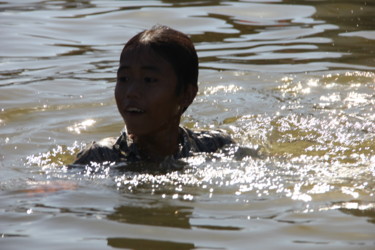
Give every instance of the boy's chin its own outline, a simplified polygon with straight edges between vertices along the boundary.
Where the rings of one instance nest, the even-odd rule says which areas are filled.
[[[141,137],[148,134],[147,132],[139,130],[139,128],[134,129],[133,127],[125,125],[126,127],[127,134],[129,138],[133,140],[137,138]]]

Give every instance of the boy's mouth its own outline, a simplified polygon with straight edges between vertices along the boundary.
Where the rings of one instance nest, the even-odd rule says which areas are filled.
[[[134,107],[130,107],[125,109],[126,113],[135,114],[141,114],[145,112],[145,111],[139,108]]]

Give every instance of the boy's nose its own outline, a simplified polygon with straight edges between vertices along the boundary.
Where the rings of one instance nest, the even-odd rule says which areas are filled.
[[[126,95],[127,98],[139,98],[141,94],[141,88],[140,84],[139,84],[135,81],[131,81],[133,82],[129,83],[129,87],[127,88]]]

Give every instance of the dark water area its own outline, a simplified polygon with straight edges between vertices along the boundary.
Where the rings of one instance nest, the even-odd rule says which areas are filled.
[[[0,249],[108,249],[112,248],[135,249],[375,249],[375,1],[304,1],[140,1],[14,0],[0,2]],[[70,171],[61,166],[71,163],[78,151],[93,140],[119,135],[123,125],[113,97],[119,55],[125,42],[140,31],[157,24],[164,24],[187,33],[194,42],[200,59],[199,94],[183,118],[182,125],[194,129],[224,129],[243,147],[257,149],[262,157],[254,157],[247,151],[233,147],[224,152],[199,155],[185,160],[186,170],[159,174],[126,172],[106,166],[97,166],[90,169]]]

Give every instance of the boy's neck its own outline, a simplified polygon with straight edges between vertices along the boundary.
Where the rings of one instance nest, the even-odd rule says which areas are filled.
[[[179,126],[175,126],[159,131],[151,135],[139,136],[132,135],[131,137],[141,153],[142,158],[147,159],[154,162],[159,162],[165,159],[165,157],[175,154],[178,150],[179,140]]]

